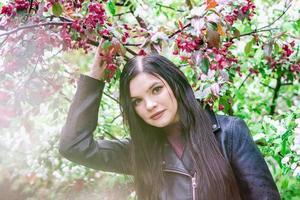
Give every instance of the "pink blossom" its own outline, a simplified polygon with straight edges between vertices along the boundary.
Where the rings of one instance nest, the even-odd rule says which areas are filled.
[[[225,106],[221,104],[219,105],[219,109],[220,111],[224,110]]]
[[[8,5],[2,7],[1,12],[0,14],[4,14],[9,16],[17,14],[16,13],[14,10],[14,6],[12,4],[8,4]]]
[[[295,72],[300,72],[300,64],[292,64],[290,68],[290,71]]]
[[[215,96],[219,96],[220,91],[220,87],[218,83],[213,83],[210,88],[213,95]]]

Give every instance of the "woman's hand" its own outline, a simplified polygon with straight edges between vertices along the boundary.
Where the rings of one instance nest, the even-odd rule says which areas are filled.
[[[108,47],[104,48],[103,48],[105,41],[102,37],[97,48],[94,59],[93,64],[90,70],[88,75],[91,76],[91,77],[99,80],[105,78],[105,69],[108,64],[112,63],[113,59],[116,54],[120,49],[120,44],[115,41],[112,41],[110,45]]]

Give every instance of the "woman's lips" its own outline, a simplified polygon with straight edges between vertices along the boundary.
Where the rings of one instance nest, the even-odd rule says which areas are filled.
[[[151,117],[151,119],[155,119],[154,120],[158,119],[164,114],[165,110],[164,110],[160,112],[159,112]]]

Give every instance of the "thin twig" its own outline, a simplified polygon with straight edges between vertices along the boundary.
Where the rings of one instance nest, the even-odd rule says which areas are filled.
[[[120,114],[113,118],[113,120],[109,123],[111,124],[118,118],[122,116],[121,112]]]
[[[73,20],[72,19],[60,16],[58,17],[54,15],[49,15],[51,16],[47,16],[46,18],[50,18],[50,22],[51,21],[55,18],[57,18],[61,20],[62,21],[73,22]]]
[[[264,32],[273,31],[271,30],[281,29],[276,27],[275,28],[265,29],[261,30],[257,29],[248,33],[242,34],[238,36],[237,36],[233,38],[238,38],[246,36],[251,35],[255,33]]]
[[[293,4],[290,4],[282,13],[279,17],[274,20],[274,21],[267,25],[258,29],[258,30],[263,29],[264,29],[271,26],[277,21],[285,15],[288,10],[291,6]]]
[[[250,74],[249,72],[243,81],[238,88],[237,91],[241,90],[240,89],[244,84],[249,77],[250,77],[251,73]],[[232,98],[234,98],[236,95],[236,93],[235,93]]]
[[[104,94],[111,99],[117,103],[120,104],[120,102],[118,100],[107,93],[105,92],[102,93]]]
[[[122,45],[127,46],[141,46],[143,44],[141,43],[134,44],[128,43]]]
[[[65,94],[61,91],[59,91],[59,94],[63,96],[68,102],[72,102],[72,100],[68,98],[66,94]]]
[[[276,89],[262,82],[260,82],[262,85],[272,90],[274,90]]]
[[[293,85],[293,82],[289,82],[291,83],[282,83],[281,86]]]
[[[0,47],[5,43],[9,36],[8,34],[7,37],[1,42]]]
[[[38,77],[45,81],[49,84],[54,88],[55,88],[55,87],[52,82],[51,82],[42,76]],[[71,102],[72,100],[68,98],[66,94],[65,94],[61,91],[57,92],[64,97],[68,102]]]
[[[127,12],[119,13],[120,14],[115,14],[114,17],[119,17],[126,14],[130,14],[132,12],[128,11]]]
[[[60,49],[60,50],[49,58],[47,59],[50,60],[55,57],[61,52],[64,50],[62,49]]]
[[[291,6],[293,4],[290,4],[282,13],[279,17],[274,20],[274,21],[267,25],[254,30],[255,31],[248,32],[250,33],[241,34],[241,35],[237,37],[233,37],[236,38],[242,37],[244,36],[251,35],[255,33],[262,32],[271,31],[276,29],[280,29],[278,28],[273,28],[265,29],[269,27],[270,27],[281,18],[283,17]]]
[[[184,12],[184,10],[176,9],[172,7],[168,6],[158,3],[155,4],[161,7],[165,8],[178,12]]]
[[[112,139],[119,141],[121,140],[119,139],[118,138],[114,136],[110,133],[104,130],[103,130],[105,134],[109,135],[111,138]]]

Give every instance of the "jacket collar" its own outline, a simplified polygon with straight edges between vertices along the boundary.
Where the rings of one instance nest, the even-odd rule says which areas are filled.
[[[164,159],[162,164],[163,166],[163,170],[166,171],[171,171],[175,172],[188,174],[193,175],[195,171],[194,166],[194,162],[192,161],[191,152],[189,148],[186,144],[185,147],[182,157],[182,159],[180,159],[177,155],[169,142],[166,142],[164,148]],[[212,124],[212,129],[215,134],[220,128],[220,125],[215,113],[209,109],[207,108],[204,110],[210,119]]]
[[[220,129],[221,128],[218,120],[215,113],[210,109],[210,108],[206,107],[205,110],[206,113],[210,119],[212,124],[212,129],[214,133]]]

